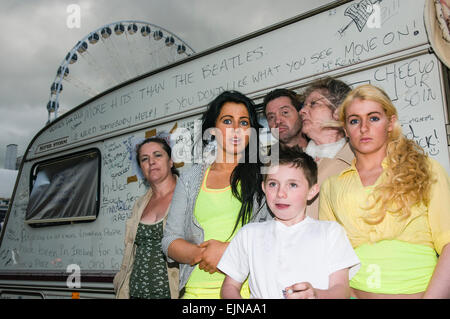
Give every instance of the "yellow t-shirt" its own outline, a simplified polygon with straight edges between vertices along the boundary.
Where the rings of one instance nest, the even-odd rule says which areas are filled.
[[[206,187],[206,182],[209,171],[209,167],[205,174],[201,189],[197,198],[193,214],[204,231],[204,241],[212,239],[225,242],[230,241],[241,227],[240,223],[234,233],[231,233],[235,225],[238,214],[241,207],[241,202],[232,195],[231,186],[221,189],[211,189]],[[219,272],[211,274],[200,269],[197,264],[186,283],[185,290],[184,299],[219,299],[221,286],[226,276]],[[244,297],[249,297],[248,283],[240,290]]]
[[[395,242],[402,242],[414,245],[419,245],[428,247],[440,254],[444,246],[450,242],[450,179],[444,168],[435,160],[429,158],[429,164],[435,181],[431,188],[430,202],[426,205],[422,203],[411,207],[411,213],[408,218],[402,219],[388,212],[382,222],[374,225],[368,224],[363,218],[367,213],[368,197],[375,187],[381,183],[385,177],[384,171],[374,185],[363,187],[353,160],[352,166],[338,174],[331,177],[322,184],[320,195],[319,219],[338,221],[345,229],[348,237],[361,261],[364,270],[364,263],[376,264],[373,255],[366,252],[376,250],[380,265],[383,264],[383,254],[392,256],[392,249],[400,247]],[[405,265],[410,250],[410,262],[417,260],[417,252],[420,247],[409,246],[408,250],[402,249],[402,257],[395,253],[393,257],[398,256],[399,260],[390,259],[394,263]],[[428,264],[436,263],[436,258],[432,254],[426,253],[423,258],[429,259]],[[409,278],[414,278],[414,274],[404,270],[405,281]],[[386,159],[381,165],[386,169]],[[393,243],[386,245],[384,241],[390,241]],[[386,250],[387,245],[391,251]]]

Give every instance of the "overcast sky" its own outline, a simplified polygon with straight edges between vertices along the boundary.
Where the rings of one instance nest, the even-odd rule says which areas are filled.
[[[197,53],[313,9],[332,1],[328,0],[244,0],[119,0],[70,0],[2,0],[2,9],[0,13],[0,41],[1,45],[0,56],[1,83],[0,88],[0,168],[4,168],[4,160],[7,144],[18,144],[18,156],[23,155],[32,138],[47,122],[48,116],[46,105],[49,99],[49,89],[55,77],[55,72],[69,50],[80,40],[94,30],[104,25],[121,20],[137,20],[149,22],[169,30],[188,43]],[[67,11],[69,4],[77,4],[80,9],[80,28],[69,28],[66,23],[70,15]],[[63,94],[72,88],[67,87]]]

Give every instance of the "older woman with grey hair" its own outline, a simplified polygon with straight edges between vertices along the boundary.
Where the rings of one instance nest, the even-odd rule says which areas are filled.
[[[351,165],[354,155],[345,137],[345,134],[338,121],[338,110],[339,106],[351,89],[348,85],[341,81],[330,77],[327,77],[316,81],[307,87],[303,94],[305,99],[304,104],[299,112],[302,120],[302,131],[310,140],[305,150],[305,152],[315,159],[318,165],[318,182],[319,186],[327,178],[341,171]],[[318,219],[318,196],[309,203],[307,210],[307,214],[311,217]]]

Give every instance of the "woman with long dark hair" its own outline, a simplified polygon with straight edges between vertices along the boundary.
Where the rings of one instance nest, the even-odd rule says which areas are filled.
[[[205,144],[214,140],[217,144],[214,161],[210,166],[206,163],[196,164],[188,171],[181,175],[175,191],[162,243],[164,253],[170,258],[180,263],[180,289],[184,294],[183,298],[220,298],[220,289],[225,276],[216,269],[216,267],[229,242],[239,228],[249,222],[266,220],[269,215],[263,200],[260,170],[261,166],[258,156],[259,141],[258,134],[259,125],[254,104],[247,96],[235,91],[225,91],[211,102],[202,119],[202,131]]]

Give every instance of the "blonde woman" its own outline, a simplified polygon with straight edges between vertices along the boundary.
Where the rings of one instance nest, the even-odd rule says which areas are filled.
[[[396,109],[384,91],[371,85],[364,85],[352,90],[342,104],[339,116],[356,157],[351,167],[325,181],[320,192],[320,206],[319,219],[335,220],[342,224],[362,264],[360,271],[350,281],[353,297],[360,298],[450,298],[450,178],[441,165],[427,156],[415,142],[403,137]]]

